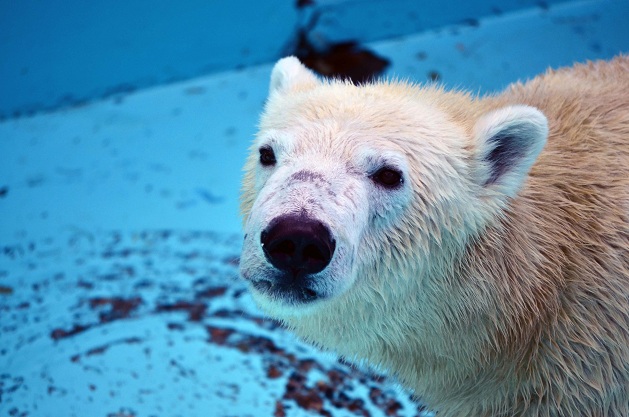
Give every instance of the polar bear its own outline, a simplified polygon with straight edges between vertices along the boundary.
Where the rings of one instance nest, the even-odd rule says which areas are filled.
[[[240,270],[259,306],[308,341],[352,359],[368,361],[393,373],[441,417],[594,416],[629,417],[629,57],[548,72],[524,84],[514,84],[498,95],[480,97],[435,86],[386,81],[357,86],[338,80],[321,80],[293,57],[280,59],[272,71],[269,95],[245,169],[241,203],[245,231]]]

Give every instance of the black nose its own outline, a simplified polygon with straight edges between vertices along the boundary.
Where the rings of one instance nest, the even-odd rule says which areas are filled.
[[[321,222],[307,217],[295,215],[287,215],[276,218],[261,234],[261,241],[264,253],[269,262],[276,268],[282,271],[291,273],[292,276],[312,274],[322,271],[330,262],[335,249],[335,242],[328,228]]]

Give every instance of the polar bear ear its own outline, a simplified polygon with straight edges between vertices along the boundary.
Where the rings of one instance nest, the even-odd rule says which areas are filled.
[[[277,92],[282,92],[297,88],[304,89],[312,88],[317,85],[319,81],[316,75],[302,64],[296,57],[291,56],[279,60],[275,65],[272,71],[270,85],[270,94]]]
[[[483,115],[476,123],[474,127],[474,138],[478,147],[481,166],[481,179],[482,185],[500,192],[508,197],[514,197],[520,189],[534,163],[545,145],[548,134],[548,123],[546,118],[538,109],[527,106],[509,106]]]

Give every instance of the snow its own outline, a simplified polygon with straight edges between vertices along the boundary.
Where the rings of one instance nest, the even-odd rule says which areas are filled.
[[[162,230],[149,232],[79,233],[26,246],[16,245],[3,258],[3,288],[12,292],[4,294],[0,310],[4,319],[0,327],[2,334],[0,393],[2,408],[11,415],[72,416],[99,415],[130,416],[179,416],[212,415],[220,416],[299,415],[314,410],[341,411],[349,409],[370,415],[392,409],[413,413],[416,407],[408,396],[374,374],[341,362],[333,355],[303,344],[257,311],[243,283],[236,278],[240,236],[207,232],[179,232]]]
[[[142,90],[80,106],[0,121],[0,416],[245,416],[362,415],[367,416],[428,415],[395,380],[363,365],[352,365],[299,341],[256,309],[237,271],[241,237],[238,198],[242,165],[266,96],[271,63]],[[512,81],[576,60],[607,58],[629,49],[628,3],[619,1],[582,1],[491,17],[476,24],[445,28],[366,45],[393,62],[388,74],[424,82],[433,71],[447,84],[485,92],[499,90]]]

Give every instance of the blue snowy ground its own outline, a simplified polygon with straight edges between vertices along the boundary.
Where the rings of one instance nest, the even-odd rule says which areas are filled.
[[[311,415],[412,416],[423,412],[394,381],[368,369],[354,367],[304,344],[263,316],[254,306],[237,272],[241,236],[237,205],[241,169],[267,89],[271,64],[162,86],[54,112],[0,121],[0,416],[294,416]],[[588,59],[607,58],[629,50],[629,1],[585,1],[497,16],[468,24],[366,45],[393,62],[387,74],[422,82],[437,77],[446,84],[484,92],[496,91],[515,80],[528,78],[546,69]]]

